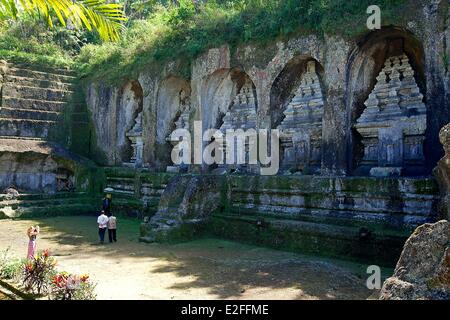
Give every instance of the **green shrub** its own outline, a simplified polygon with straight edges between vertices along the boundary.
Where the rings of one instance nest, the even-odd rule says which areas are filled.
[[[2,279],[13,280],[17,278],[19,276],[23,266],[23,261],[19,259],[10,257],[9,254],[9,249],[6,250],[0,253],[0,278]]]
[[[51,257],[48,250],[43,250],[45,251],[40,252],[34,257],[25,264],[23,270],[23,277],[22,281],[25,289],[39,295],[48,293],[50,288],[52,278],[56,273],[55,269],[56,261],[53,257]]]
[[[78,54],[84,44],[89,42],[94,43],[100,43],[94,34],[78,30],[74,30],[61,27],[48,28],[47,24],[32,17],[25,16],[17,21],[8,21],[2,24],[0,28],[0,58],[22,63],[28,63],[38,65],[46,66],[50,65],[58,67],[64,67],[71,66],[75,55]]]
[[[6,279],[9,280],[13,280],[17,278],[19,276],[23,266],[23,261],[18,259],[13,259],[5,264],[0,271],[0,278]]]
[[[195,6],[191,0],[180,0],[178,6],[170,5],[154,5],[145,20],[131,20],[126,31],[119,42],[114,44],[90,45],[83,47],[77,61],[76,65],[81,73],[91,79],[100,79],[119,82],[126,78],[135,77],[139,71],[145,68],[156,68],[171,60],[184,60],[182,74],[188,74],[192,60],[205,50],[227,43],[233,48],[244,43],[256,43],[263,44],[278,38],[288,37],[294,34],[337,34],[350,37],[366,31],[367,7],[372,4],[372,0],[360,0],[356,1],[340,0],[210,0]],[[379,0],[377,4],[382,8],[383,23],[397,22],[401,15],[400,7],[406,0]]]
[[[96,300],[95,288],[95,284],[93,284],[87,275],[82,275],[80,276],[66,272],[62,272],[55,275],[52,280],[52,287],[50,296],[52,300]]]

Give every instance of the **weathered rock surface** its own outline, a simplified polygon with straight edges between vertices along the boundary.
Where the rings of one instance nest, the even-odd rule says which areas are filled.
[[[425,224],[417,228],[405,244],[404,248],[396,267],[393,276],[387,279],[383,285],[380,295],[380,300],[418,300],[429,299],[450,300],[450,222],[445,219],[433,224]]]
[[[157,213],[151,219],[148,223],[144,223],[141,227],[141,236],[140,240],[146,242],[155,242],[175,241],[181,238],[185,239],[196,232],[198,227],[208,218],[211,213],[219,208],[221,201],[221,188],[222,180],[214,176],[176,176],[170,180],[161,197]]]
[[[315,35],[294,35],[288,39],[272,42],[263,47],[252,44],[236,48],[226,45],[208,50],[193,61],[190,78],[186,79],[176,68],[177,62],[168,63],[159,71],[143,70],[136,79],[142,87],[143,137],[144,142],[143,162],[158,170],[171,166],[170,151],[171,147],[166,138],[176,124],[184,110],[178,95],[183,91],[190,100],[190,116],[180,118],[189,122],[186,126],[192,129],[193,121],[202,121],[204,130],[212,128],[219,129],[224,122],[234,128],[241,123],[240,118],[243,114],[233,101],[246,81],[252,84],[256,115],[251,112],[250,128],[275,129],[280,125],[286,113],[294,116],[286,128],[293,128],[292,138],[306,130],[300,127],[311,125],[312,134],[315,173],[326,175],[359,174],[354,171],[363,167],[362,175],[369,175],[372,167],[404,168],[402,174],[417,176],[430,173],[443,153],[438,141],[438,133],[441,127],[450,121],[448,73],[442,55],[448,48],[448,1],[434,1],[418,0],[405,3],[404,19],[399,19],[398,25],[383,28],[352,39],[345,39],[338,35],[319,37]],[[97,143],[105,154],[105,165],[119,165],[121,142],[129,143],[118,126],[127,123],[126,103],[122,103],[120,87],[107,87],[98,83],[89,84],[87,100],[94,119]],[[311,109],[288,106],[307,72],[304,64],[314,61],[323,97],[323,106]],[[301,156],[303,148],[301,143],[298,152],[291,152],[296,165],[302,166]],[[394,63],[396,72],[391,72],[392,66],[385,67],[385,63],[396,56],[402,57]],[[387,68],[390,76],[377,84],[377,75],[386,75]],[[357,120],[364,128],[363,136],[356,130]],[[402,130],[395,130],[395,120],[401,119]],[[372,172],[382,176],[390,175],[390,170]],[[390,49],[398,43],[402,43],[402,48],[396,52]],[[366,117],[372,110],[375,118]],[[317,110],[317,118],[309,113]],[[378,122],[377,115],[385,117]],[[369,109],[363,104],[367,100]],[[299,142],[306,139],[301,135]],[[389,127],[385,135],[386,123]]]
[[[440,134],[440,140],[444,148],[445,152],[445,156],[439,161],[437,166],[434,170],[434,175],[436,176],[440,189],[441,197],[440,210],[441,214],[445,219],[450,220],[450,123],[441,129]]]
[[[92,167],[93,163],[53,143],[37,140],[0,138],[0,190],[14,186],[20,190],[39,192],[46,192],[53,193],[57,191],[73,191],[65,188],[73,188],[78,187],[80,191],[85,191],[89,189],[89,180],[88,167]]]
[[[6,194],[6,198],[8,199],[12,199],[17,198],[19,197],[19,193],[16,189],[12,188],[8,188],[3,192]]]

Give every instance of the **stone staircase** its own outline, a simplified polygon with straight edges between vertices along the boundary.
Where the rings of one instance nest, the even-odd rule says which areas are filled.
[[[435,221],[438,189],[434,180],[430,178],[411,178],[331,177],[309,176],[287,177],[236,177],[229,177],[228,187],[229,191],[228,203],[224,209],[214,214],[207,228],[213,235],[246,242],[307,253],[349,258],[374,264],[393,265],[397,260],[406,239],[419,224]]]
[[[5,137],[13,137],[49,139],[51,132],[61,119],[65,108],[66,107],[75,87],[75,83],[76,78],[73,72],[59,69],[44,71],[36,71],[27,66],[11,64],[7,63],[4,67],[0,113],[0,136]]]
[[[73,71],[62,69],[43,69],[32,66],[0,61],[0,86],[1,90],[0,123],[0,218],[23,218],[78,214],[90,214],[98,211],[102,205],[99,199],[94,199],[86,193],[89,188],[84,176],[92,165],[89,161],[68,150],[64,146],[73,139],[71,126],[78,126],[81,131],[86,127],[88,121],[85,108],[79,106],[83,99],[75,94],[78,90],[77,78]],[[58,178],[70,171],[74,179],[80,181],[74,185],[76,192],[66,192],[58,189]],[[10,186],[17,188],[20,195],[12,200],[7,194],[2,194],[3,190]]]
[[[28,218],[78,215],[95,214],[101,209],[101,203],[100,199],[91,196],[87,193],[83,192],[61,192],[53,194],[21,194],[16,198],[12,198],[6,194],[0,194],[0,219],[15,218]]]

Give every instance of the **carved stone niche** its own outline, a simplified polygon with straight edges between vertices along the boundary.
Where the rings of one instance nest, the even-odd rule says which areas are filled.
[[[294,97],[283,112],[285,116],[278,128],[280,132],[281,148],[283,152],[281,166],[284,170],[298,171],[312,173],[316,173],[320,170],[321,158],[322,132],[322,119],[324,111],[324,101],[320,82],[316,70],[316,61],[309,61],[305,72],[302,77],[300,85],[297,90]]]
[[[248,78],[235,97],[229,109],[223,118],[223,123],[219,129],[225,136],[228,130],[236,130],[240,129],[247,133],[249,129],[256,129],[257,123],[256,98],[254,94],[252,83]],[[231,169],[238,169],[245,172],[256,172],[257,168],[256,164],[250,164],[250,150],[253,148],[257,148],[255,135],[255,139],[245,138],[243,153],[238,152],[237,140],[234,138],[234,160],[232,164],[226,163],[220,167]],[[222,142],[224,153],[224,162],[227,156],[226,152],[227,148],[227,142],[225,138]]]
[[[414,72],[406,55],[402,54],[389,57],[385,62],[384,66],[377,78],[377,82],[365,103],[366,108],[354,126],[357,131],[362,137],[362,143],[364,147],[364,155],[360,165],[359,172],[369,172],[373,176],[398,176],[405,173],[412,174],[421,174],[424,169],[423,143],[425,138],[426,122],[426,107],[423,101],[423,97],[414,78]]]
[[[181,129],[190,130],[189,118],[190,120],[191,108],[190,98],[183,89],[179,94],[179,98],[180,112],[179,116],[175,119],[174,126],[174,130]],[[167,166],[166,171],[169,172],[178,172],[187,170],[188,166],[187,164],[177,165]],[[173,145],[174,150],[180,153],[183,152],[177,147],[180,141],[171,137],[172,131],[166,139],[169,143]]]
[[[126,133],[126,136],[130,139],[131,143],[132,151],[132,155],[129,163],[125,163],[124,165],[133,167],[138,168],[142,167],[143,163],[143,155],[144,143],[142,133],[143,132],[142,127],[142,111],[136,116],[135,123],[131,130]]]

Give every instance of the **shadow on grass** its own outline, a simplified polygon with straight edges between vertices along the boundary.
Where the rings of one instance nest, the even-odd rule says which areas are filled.
[[[371,292],[365,288],[365,266],[349,262],[307,256],[216,239],[206,238],[174,245],[160,244],[144,244],[138,242],[139,221],[135,219],[118,218],[118,243],[98,245],[96,216],[80,216],[76,217],[60,217],[30,220],[26,222],[41,225],[40,239],[45,239],[56,246],[53,253],[56,257],[69,255],[74,257],[82,265],[83,261],[95,259],[108,259],[118,263],[148,263],[151,274],[173,274],[180,281],[175,281],[168,289],[181,292],[194,288],[202,288],[222,299],[231,298],[245,298],[248,291],[259,292],[278,289],[294,290],[298,299],[310,298],[319,299],[364,299],[370,296]],[[277,298],[283,299],[283,295]]]

